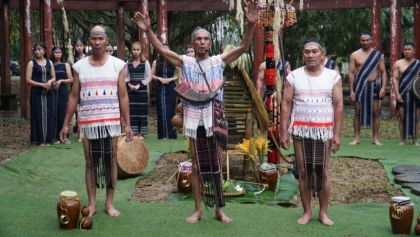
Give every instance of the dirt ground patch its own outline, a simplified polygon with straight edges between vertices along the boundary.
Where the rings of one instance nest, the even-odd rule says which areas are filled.
[[[330,165],[330,179],[331,183],[330,204],[335,205],[367,202],[374,203],[389,203],[392,196],[404,195],[401,191],[395,188],[389,181],[385,171],[379,162],[375,161],[356,158],[351,158],[339,157],[331,160]],[[132,197],[132,200],[143,202],[166,202],[166,196],[172,192],[177,192],[176,176],[172,178],[168,183],[168,180],[177,172],[178,163],[187,159],[187,153],[170,153],[164,155],[157,163],[153,171],[144,179],[140,180],[137,184],[136,190]],[[236,156],[231,156],[230,163],[230,172],[231,178],[238,179],[242,178],[242,157],[238,155]],[[294,197],[291,201],[297,204],[297,208],[301,206],[300,197]],[[312,206],[318,206],[318,199],[313,199]],[[251,181],[256,179],[252,171],[247,174],[252,178]],[[289,163],[283,162],[281,166],[290,168]]]

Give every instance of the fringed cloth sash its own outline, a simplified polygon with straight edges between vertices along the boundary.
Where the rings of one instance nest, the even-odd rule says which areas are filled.
[[[277,70],[279,71],[280,77],[284,77],[285,75],[285,69],[289,66],[289,62],[288,61],[284,61],[285,62],[283,67],[283,61],[280,60],[279,61],[277,64]]]
[[[335,70],[335,69],[337,65],[337,64],[336,62],[330,59],[328,59],[326,63],[325,62],[324,67],[330,69]]]
[[[383,54],[375,50],[372,50],[361,69],[360,70],[357,74],[354,84],[356,99],[357,100],[361,101],[362,93],[366,83],[370,77],[376,69],[379,64],[380,60],[383,58]]]
[[[194,152],[194,158],[197,162],[199,174],[200,175],[202,184],[201,185],[205,192],[214,194],[214,196],[205,195],[204,200],[204,205],[212,207],[216,204],[216,207],[224,207],[225,203],[223,197],[223,191],[222,184],[223,180],[220,161],[221,157],[221,153],[218,149],[217,140],[213,139],[213,137],[206,137],[206,132],[203,126],[199,126],[197,130],[197,138],[192,140],[191,145]]]
[[[415,59],[403,73],[401,76],[400,80],[399,91],[401,95],[405,93],[412,84],[413,82],[417,77],[420,72],[420,61]]]
[[[225,111],[224,102],[220,100],[216,99],[214,99],[213,106],[214,119],[213,128],[213,135],[217,142],[216,143],[221,147],[223,151],[227,151],[228,132],[228,128],[227,119],[225,115]]]
[[[103,189],[106,183],[106,188],[114,189],[115,187],[113,176],[114,171],[112,166],[113,162],[113,155],[112,138],[110,137],[106,137],[108,138],[92,139],[89,140],[89,151],[91,163],[88,165],[91,167],[86,167],[93,170],[92,175],[92,185],[96,184],[96,187]]]
[[[326,142],[319,140],[310,139],[294,136],[294,139],[301,140],[301,146],[297,147],[296,141],[294,144],[295,150],[301,149],[303,156],[303,160],[306,171],[306,178],[305,176],[306,184],[306,188],[312,190],[314,198],[316,195],[316,193],[324,188],[324,176],[325,160],[328,150],[328,144],[330,140]],[[321,176],[319,178],[317,174]]]
[[[362,127],[370,127],[372,124],[372,107],[374,96],[373,92],[374,84],[370,83],[367,83],[370,77],[376,69],[379,64],[381,59],[383,58],[383,54],[375,50],[372,50],[361,69],[357,74],[354,84],[356,98],[360,103],[360,122]]]
[[[410,65],[404,72],[401,76],[399,88],[400,88],[400,93],[402,97],[403,101],[404,116],[403,127],[403,138],[412,138],[416,137],[417,126],[416,119],[416,115],[417,109],[419,102],[413,95],[413,94],[407,91],[417,77],[420,71],[420,60],[416,60],[410,64]]]

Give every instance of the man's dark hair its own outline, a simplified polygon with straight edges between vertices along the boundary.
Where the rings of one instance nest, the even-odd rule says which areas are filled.
[[[363,30],[360,34],[359,36],[361,37],[363,35],[367,35],[372,36],[372,35],[369,31],[365,30]]]

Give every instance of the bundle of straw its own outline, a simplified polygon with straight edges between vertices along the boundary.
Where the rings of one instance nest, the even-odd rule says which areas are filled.
[[[245,69],[241,68],[240,71],[244,78],[246,85],[248,88],[250,92],[253,102],[253,108],[254,114],[258,122],[258,128],[261,132],[265,132],[269,129],[270,121],[269,115],[262,99],[255,87],[254,84],[249,77]]]

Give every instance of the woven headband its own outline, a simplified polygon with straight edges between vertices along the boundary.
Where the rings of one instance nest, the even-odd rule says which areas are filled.
[[[368,34],[363,34],[359,37],[362,38],[366,38],[364,37],[372,38],[372,36]]]
[[[191,35],[191,41],[194,41],[195,37],[195,35],[199,32],[203,32],[207,33],[210,39],[211,39],[211,37],[210,32],[203,28],[199,28],[194,31],[193,32]]]
[[[411,45],[404,45],[403,48],[409,47],[410,48],[415,49],[415,47]]]
[[[311,42],[306,43],[303,48],[305,49],[306,46],[310,45],[314,45],[318,46],[321,50],[324,50],[324,47],[320,46],[322,45],[316,42],[311,41]]]
[[[90,32],[90,33],[89,37],[97,35],[106,36],[104,37],[108,38],[108,36],[105,32],[97,31],[93,31],[95,32]]]

